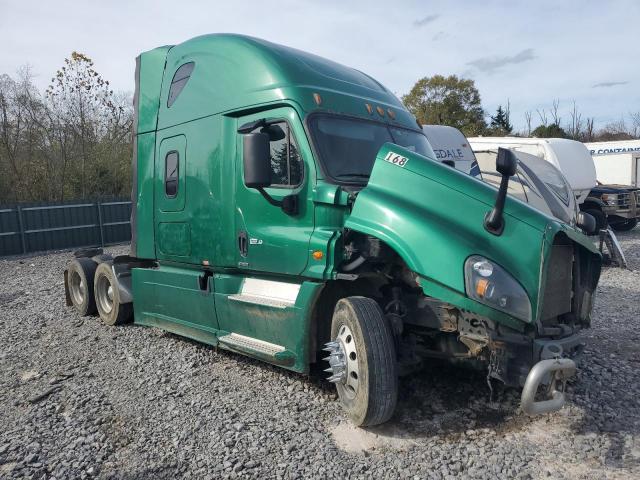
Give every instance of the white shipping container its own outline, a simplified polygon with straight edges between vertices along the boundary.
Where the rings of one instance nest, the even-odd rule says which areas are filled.
[[[631,185],[636,187],[640,187],[640,140],[626,140],[622,141],[599,142],[585,143],[585,145],[592,155],[594,162],[598,181],[604,184],[617,185]]]

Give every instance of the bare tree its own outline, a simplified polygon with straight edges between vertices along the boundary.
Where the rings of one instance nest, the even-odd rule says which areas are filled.
[[[15,185],[8,190],[14,192],[27,191],[27,182],[29,175],[34,173],[30,166],[34,150],[33,145],[33,132],[28,119],[28,90],[32,88],[30,70],[27,66],[19,71],[17,81],[6,75],[1,75],[0,80],[0,155],[8,165],[12,177],[7,180]],[[18,200],[19,196],[13,195],[12,201]]]
[[[631,120],[632,128],[631,127],[630,133],[636,138],[640,138],[640,111],[636,111],[638,112],[630,112],[629,115]]]
[[[602,141],[629,140],[634,138],[630,132],[628,127],[623,116],[619,120],[608,123],[603,128],[599,130],[595,136],[597,140]]]
[[[559,109],[559,99],[554,99],[552,103],[552,107],[550,113],[553,121],[552,123],[559,126],[561,125],[561,118],[558,111]]]
[[[548,119],[547,114],[545,109],[543,108],[542,110],[536,109],[536,111],[540,119],[540,121],[541,125],[546,127],[548,124]]]
[[[572,110],[570,112],[570,122],[568,127],[568,131],[569,137],[575,140],[581,140],[583,133],[583,127],[582,116],[577,107],[575,99],[573,102]]]
[[[591,117],[586,119],[585,137],[584,141],[589,142],[594,141],[595,137],[595,133],[594,124],[595,120],[594,117]]]
[[[21,69],[15,77],[0,74],[0,172],[0,203],[17,201],[54,200],[92,196],[122,196],[130,190],[130,170],[132,110],[130,95],[113,93],[92,67],[92,62],[84,55],[75,53],[54,78],[51,87],[44,96],[34,87],[31,71],[28,67]]]
[[[529,137],[531,136],[532,128],[532,112],[530,111],[526,111],[524,112],[526,127],[526,136]]]

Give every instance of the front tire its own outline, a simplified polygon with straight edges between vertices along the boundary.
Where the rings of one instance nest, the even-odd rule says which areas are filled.
[[[396,407],[398,386],[397,364],[394,337],[379,305],[372,299],[365,297],[348,297],[338,301],[332,318],[331,337],[339,347],[344,359],[344,373],[339,379],[335,379],[340,402],[355,426],[369,426],[381,424],[390,419]]]
[[[113,272],[111,262],[100,263],[96,269],[94,283],[95,301],[98,312],[103,322],[108,325],[117,325],[129,322],[132,316],[132,303],[120,303],[119,291],[116,277]]]
[[[629,219],[623,222],[611,224],[612,229],[616,231],[629,231],[636,227],[638,223],[638,219]]]

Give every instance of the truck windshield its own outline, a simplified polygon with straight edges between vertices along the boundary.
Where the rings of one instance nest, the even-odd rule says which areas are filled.
[[[393,127],[378,122],[328,115],[313,115],[310,120],[309,124],[314,143],[326,172],[330,177],[338,182],[351,183],[366,183],[373,167],[377,153],[384,143],[391,142],[425,156],[435,159],[435,155],[423,133],[402,128]]]

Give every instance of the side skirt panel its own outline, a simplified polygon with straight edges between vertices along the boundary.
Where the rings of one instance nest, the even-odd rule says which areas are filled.
[[[217,274],[207,278],[207,291],[199,288],[199,278],[202,274],[202,270],[162,265],[157,268],[132,268],[132,283],[134,295],[134,323],[159,328],[184,337],[239,353],[301,373],[308,373],[310,360],[311,311],[323,284],[314,282],[304,282],[300,284],[277,285],[278,281],[256,280],[249,277]],[[264,292],[255,287],[268,286]]]

